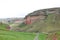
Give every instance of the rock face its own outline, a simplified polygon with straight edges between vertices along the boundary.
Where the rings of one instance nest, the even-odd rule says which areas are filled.
[[[25,17],[25,22],[26,24],[30,24],[34,22],[39,19],[41,20],[46,19],[46,18],[48,15],[49,14],[60,14],[60,8],[51,8],[49,9],[44,9],[35,11],[29,14]]]
[[[44,9],[35,11],[27,15],[26,15],[24,23],[27,24],[29,24],[29,26],[25,27],[28,29],[26,30],[25,28],[26,31],[31,32],[48,32],[60,30],[60,8],[50,8],[48,9]]]

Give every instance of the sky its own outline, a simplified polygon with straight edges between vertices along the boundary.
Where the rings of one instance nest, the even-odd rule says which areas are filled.
[[[45,9],[47,8],[60,7],[60,0],[0,0],[0,18],[6,18],[19,17],[24,17],[28,14],[36,10]]]

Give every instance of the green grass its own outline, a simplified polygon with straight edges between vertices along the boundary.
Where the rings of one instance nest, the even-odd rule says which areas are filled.
[[[8,26],[7,24],[1,23],[0,24],[0,30],[6,30]]]
[[[31,33],[29,33],[19,32],[7,31],[0,31],[0,40],[33,40],[35,36],[35,34]]]
[[[41,40],[45,40],[49,39],[47,40],[52,40],[54,35],[53,33],[46,35],[48,34],[40,33],[38,39]],[[56,32],[56,34],[57,40],[60,40],[60,31],[58,32]],[[49,35],[51,36],[48,36]]]
[[[47,35],[42,33],[40,33],[39,38],[39,40],[46,40]]]
[[[18,32],[8,31],[4,31],[0,30],[0,40],[34,40],[34,39],[36,35],[34,33],[22,32]],[[38,36],[39,40],[46,40],[47,39],[47,35],[43,33],[40,33],[39,38]],[[60,32],[56,32],[59,34],[60,34]],[[60,40],[60,37],[57,39]],[[49,37],[49,39],[50,39],[50,38]]]
[[[4,24],[0,24],[0,40],[33,40],[35,36],[35,34],[33,33],[24,32],[20,32],[10,31],[5,28],[9,25]]]

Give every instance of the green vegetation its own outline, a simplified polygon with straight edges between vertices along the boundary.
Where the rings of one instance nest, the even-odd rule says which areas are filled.
[[[24,22],[19,25],[17,26],[20,27],[25,27],[26,25]]]
[[[39,40],[53,40],[53,36],[54,38],[56,36],[57,40],[60,40],[60,32],[56,32],[56,34],[54,37],[54,33],[48,34],[40,33],[39,38]]]
[[[1,23],[0,24],[0,30],[6,30],[8,26],[7,24]]]
[[[9,25],[3,24],[0,23],[0,40],[33,40],[35,36],[35,34],[34,33],[22,32],[17,32],[13,31],[15,32],[6,30],[6,27]]]
[[[41,33],[39,36],[39,40],[46,40],[47,36],[46,34]]]
[[[59,19],[60,15],[60,14],[55,14],[51,13],[53,14],[48,14],[48,15],[45,20],[41,20],[39,19],[33,23],[29,25],[23,24],[19,27],[22,27],[23,30],[29,32],[48,32],[60,30],[60,17]]]
[[[0,40],[33,40],[35,36],[35,34],[31,33],[17,32],[9,31],[4,31],[0,30]]]
[[[59,16],[60,14],[49,14],[46,21],[46,32],[48,29],[48,32],[53,31],[55,31],[60,30],[60,20]]]
[[[7,31],[2,29],[1,28],[5,28],[6,24],[2,24],[4,25],[0,25],[1,26],[3,27],[0,28],[1,30],[0,31],[0,40],[35,40],[33,39],[37,36],[36,35],[35,33],[23,32],[19,32],[11,31]],[[53,35],[51,37],[47,38],[49,36],[47,34],[41,33],[40,32],[38,39],[41,40],[47,40],[47,39],[51,40]],[[60,40],[60,35],[59,37],[60,33],[60,32],[57,32],[58,37],[57,35],[58,39],[59,40]],[[35,31],[38,30],[37,28]],[[31,26],[30,24],[29,26]],[[33,25],[34,25],[34,24],[33,23]],[[39,24],[38,23],[38,25],[39,25]],[[36,26],[35,25],[35,27],[36,27]]]

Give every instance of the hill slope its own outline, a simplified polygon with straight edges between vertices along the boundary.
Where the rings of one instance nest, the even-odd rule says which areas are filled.
[[[35,36],[35,34],[31,33],[17,32],[9,31],[4,31],[0,30],[0,40],[33,40]]]
[[[8,24],[0,23],[0,30],[7,30]]]
[[[51,32],[60,30],[60,17],[59,19],[60,15],[60,8],[52,8],[48,9],[44,9],[35,11],[27,15],[26,18],[28,16],[32,17],[32,15],[35,15],[40,14],[40,12],[43,12],[44,15],[48,15],[44,18],[46,19],[41,19],[43,20],[39,19],[37,20],[33,23],[29,25],[24,26],[22,29],[23,31],[32,32]],[[41,14],[42,14],[43,13],[41,13]]]

